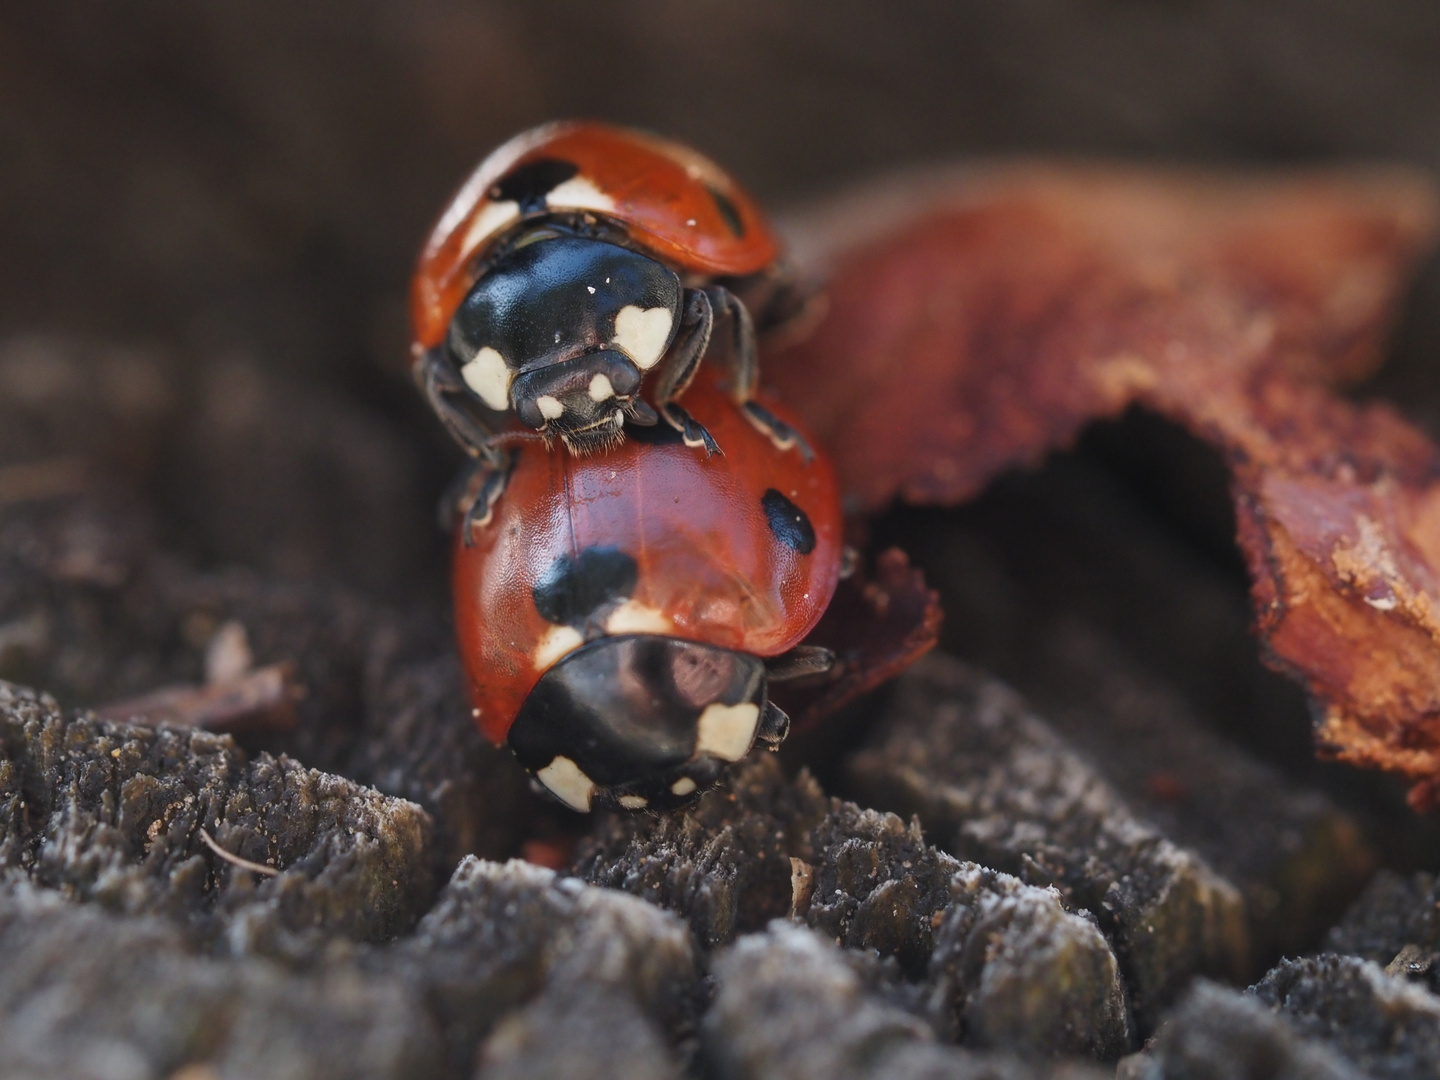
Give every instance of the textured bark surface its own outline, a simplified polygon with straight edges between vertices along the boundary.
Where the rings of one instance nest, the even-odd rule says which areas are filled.
[[[1433,875],[1421,873],[1403,876],[1383,870],[1372,881],[1341,922],[1330,929],[1325,942],[1328,950],[1371,960],[1390,973],[1421,981],[1433,991],[1440,990],[1440,886]]]
[[[733,791],[708,794],[693,813],[660,819],[616,818],[579,848],[574,868],[587,881],[635,893],[687,915],[699,939],[714,948],[785,916],[844,946],[891,958],[900,972],[916,982],[917,1007],[939,1030],[973,1045],[1000,1047],[1018,1053],[1081,1054],[1113,1059],[1132,1039],[1117,960],[1093,921],[1067,912],[1058,892],[1025,885],[1015,877],[953,858],[926,845],[918,825],[825,796],[807,774],[787,783],[773,759],[760,759],[736,777]]]
[[[1250,961],[1248,933],[1240,891],[1193,852],[1180,847],[1135,815],[1116,791],[1005,686],[940,656],[901,679],[888,721],[876,728],[874,748],[861,750],[850,762],[856,788],[873,804],[918,817],[942,847],[960,856],[1003,869],[1030,883],[1061,889],[1069,902],[1093,913],[1115,942],[1139,1021],[1148,1029],[1164,1006],[1196,973],[1242,978]]]

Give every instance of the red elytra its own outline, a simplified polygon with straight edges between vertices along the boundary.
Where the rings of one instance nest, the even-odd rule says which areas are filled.
[[[807,461],[796,451],[781,452],[746,420],[719,386],[717,373],[707,364],[687,393],[686,404],[725,449],[723,455],[705,456],[657,427],[658,442],[632,439],[608,453],[580,458],[532,444],[524,446],[491,523],[475,532],[474,545],[455,544],[453,582],[457,634],[478,724],[490,739],[503,744],[515,717],[542,674],[581,641],[575,630],[548,622],[536,607],[535,586],[558,561],[593,548],[617,548],[633,557],[639,572],[629,599],[609,613],[596,634],[654,633],[766,657],[779,656],[802,641],[825,612],[839,581],[843,540],[842,514],[835,474],[824,454]],[[764,505],[771,492],[779,493],[807,517],[814,536],[813,548],[803,555],[777,535]],[[798,418],[778,403],[766,403],[781,419],[799,428]]]
[[[565,211],[591,211],[623,224],[636,244],[683,275],[738,277],[760,272],[774,262],[780,250],[777,239],[758,207],[719,167],[687,147],[651,135],[591,122],[556,122],[516,136],[485,159],[452,199],[424,246],[412,284],[411,311],[417,344],[425,350],[441,343],[458,306],[475,283],[477,258],[494,238],[525,217]],[[575,176],[549,193],[543,205],[526,210],[513,201],[499,198],[506,177],[545,159],[575,165]]]

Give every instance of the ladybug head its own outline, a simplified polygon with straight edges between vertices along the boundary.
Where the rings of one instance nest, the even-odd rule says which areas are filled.
[[[788,731],[788,717],[766,699],[765,662],[754,655],[659,635],[639,634],[602,637],[573,651],[547,671],[532,690],[507,736],[516,757],[559,799],[575,809],[670,809],[686,803],[719,780],[728,765],[745,757],[757,741],[776,749]]]
[[[479,277],[451,322],[446,345],[468,388],[491,410],[513,410],[523,424],[543,434],[561,439],[570,450],[581,454],[610,447],[623,440],[623,423],[654,424],[655,412],[637,396],[646,373],[660,362],[675,336],[684,291],[675,272],[643,254],[604,240],[576,235],[549,223],[523,232]]]
[[[571,452],[583,454],[609,448],[623,440],[623,423],[628,415],[634,417],[636,407],[644,405],[633,397],[640,387],[642,372],[626,355],[615,350],[598,350],[564,361],[537,368],[515,378],[509,393],[518,418],[530,428],[562,440]]]

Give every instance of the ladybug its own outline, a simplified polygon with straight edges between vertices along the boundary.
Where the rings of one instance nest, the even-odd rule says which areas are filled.
[[[683,433],[659,424],[601,455],[580,456],[532,444],[519,447],[507,492],[488,527],[455,543],[453,581],[457,634],[477,723],[494,742],[506,744],[552,795],[573,809],[665,810],[681,805],[712,785],[756,744],[778,749],[790,721],[766,696],[769,683],[828,669],[835,658],[828,650],[800,644],[826,610],[841,575],[844,530],[836,476],[827,458],[782,452],[738,409],[715,364],[703,367],[686,397],[698,419],[726,449],[708,458],[687,447]],[[776,404],[773,415],[789,426],[796,421]]]
[[[680,403],[708,351],[726,366],[727,393],[747,421],[781,449],[813,454],[796,429],[757,400],[756,332],[791,320],[805,306],[779,262],[777,238],[752,200],[718,167],[690,149],[653,136],[595,123],[560,121],[516,136],[484,160],[444,211],[421,254],[412,290],[413,372],[430,405],[476,463],[483,480],[470,512],[473,525],[484,525],[509,478],[507,445],[526,429],[580,457],[623,443],[627,430],[664,423],[706,456],[721,452],[721,441]],[[651,372],[648,402],[640,393]]]

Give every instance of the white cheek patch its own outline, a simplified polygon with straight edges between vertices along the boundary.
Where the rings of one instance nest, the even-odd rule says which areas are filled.
[[[553,396],[543,395],[536,399],[536,404],[543,417],[548,420],[556,419],[563,414],[564,408],[561,402]]]
[[[488,238],[520,217],[520,209],[518,203],[514,201],[491,202],[475,217],[466,233],[461,249],[465,253],[473,251]]]
[[[606,633],[611,635],[652,633],[663,634],[669,633],[673,628],[671,620],[658,610],[640,603],[630,598],[616,608],[606,621],[605,626]]]
[[[648,806],[648,801],[644,796],[632,795],[624,795],[619,797],[618,801],[620,805],[626,809],[635,810],[642,809]]]
[[[545,767],[537,771],[536,776],[553,794],[568,806],[578,811],[588,812],[596,785],[569,757],[557,756]]]
[[[533,655],[533,666],[538,671],[546,671],[561,658],[583,644],[583,638],[579,631],[570,626],[553,626],[537,646]]]
[[[465,383],[489,408],[504,412],[509,406],[509,390],[513,375],[499,352],[488,346],[479,350],[473,358],[462,367],[461,375]]]
[[[648,370],[659,361],[668,343],[673,322],[672,312],[664,307],[643,309],[635,305],[626,305],[616,316],[613,343],[621,349],[643,370]]]
[[[682,777],[674,782],[671,786],[671,790],[673,794],[679,797],[683,797],[692,793],[696,790],[697,786],[696,782],[690,777]]]
[[[599,402],[606,400],[615,396],[612,383],[604,373],[597,373],[592,379],[587,390],[592,401]]]
[[[730,706],[719,703],[711,703],[701,715],[697,727],[697,752],[708,753],[723,760],[734,762],[742,759],[750,749],[759,718],[759,706],[751,702]]]
[[[602,192],[594,183],[583,176],[577,175],[553,188],[546,196],[546,203],[549,208],[586,209],[609,213],[615,210],[615,201]]]

